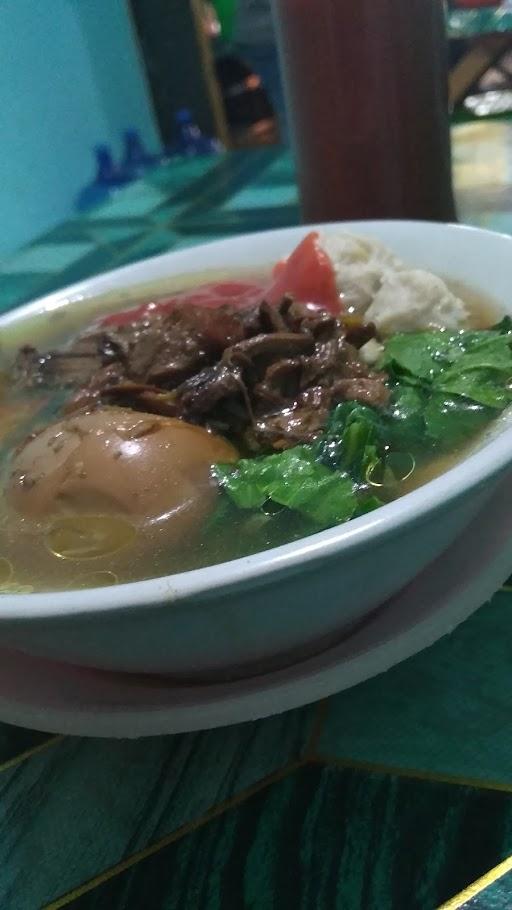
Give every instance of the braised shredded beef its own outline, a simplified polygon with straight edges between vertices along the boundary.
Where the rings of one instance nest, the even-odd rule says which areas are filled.
[[[313,440],[321,431],[334,404],[350,399],[374,406],[385,406],[389,397],[384,374],[371,371],[358,356],[358,349],[375,335],[375,327],[359,323],[348,316],[345,322],[322,310],[297,303],[286,297],[277,308],[264,303],[240,310],[228,305],[215,309],[184,305],[117,328],[90,330],[66,349],[42,354],[28,345],[20,350],[16,366],[18,383],[24,387],[68,387],[74,391],[66,410],[74,411],[102,404],[117,404],[148,412],[181,418],[238,438],[250,451],[278,450]]]

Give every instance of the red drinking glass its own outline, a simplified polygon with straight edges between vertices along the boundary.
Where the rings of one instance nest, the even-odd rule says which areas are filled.
[[[449,221],[455,219],[447,93],[446,37],[443,0],[275,0],[281,57],[305,222],[374,218],[404,218]]]

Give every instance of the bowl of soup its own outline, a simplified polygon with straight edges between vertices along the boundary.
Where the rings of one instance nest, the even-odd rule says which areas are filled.
[[[180,679],[205,680],[255,674],[297,661],[336,642],[446,550],[488,500],[512,461],[512,302],[512,237],[458,226],[407,222],[367,222],[263,232],[170,253],[86,281],[5,314],[0,320],[0,630],[2,644],[58,660],[119,671],[171,674]]]

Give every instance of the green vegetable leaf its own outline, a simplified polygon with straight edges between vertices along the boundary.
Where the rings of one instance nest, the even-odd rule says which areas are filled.
[[[312,520],[320,527],[329,527],[344,522],[354,515],[358,504],[353,482],[347,475],[332,470],[316,461],[313,449],[307,446],[299,446],[280,453],[253,459],[243,459],[234,466],[219,465],[215,469],[215,474],[224,490],[241,510],[260,508],[269,500],[295,511]]]
[[[460,396],[487,407],[502,410],[507,406],[511,399],[511,394],[502,377],[497,377],[495,371],[488,369],[481,369],[470,372],[462,372],[455,368],[443,375],[442,380],[438,385],[438,391]]]
[[[261,459],[246,459],[238,462],[237,466],[218,464],[214,467],[214,475],[221,487],[227,491],[237,506],[242,509],[257,509],[262,507],[268,499],[266,483],[263,476],[265,467],[261,463]],[[257,469],[259,463],[261,467]]]
[[[384,502],[376,496],[369,495],[361,499],[359,503],[356,511],[353,517],[359,517],[369,513],[383,506]]]
[[[512,319],[510,316],[506,315],[501,321],[492,327],[492,331],[497,332],[504,335],[508,335],[512,334]]]
[[[469,439],[482,429],[493,417],[494,413],[489,409],[462,397],[437,394],[432,395],[426,404],[424,414],[425,432],[428,439],[442,449],[447,450]]]
[[[512,353],[509,335],[499,330],[451,333],[445,332],[429,332],[395,335],[387,341],[381,365],[389,370],[400,385],[414,385],[425,392],[462,396],[487,407],[503,410],[512,398],[509,388],[509,381],[512,376]]]
[[[426,395],[420,388],[398,383],[392,391],[388,415],[388,427],[385,441],[401,451],[415,450],[424,438],[424,413],[426,401]]]
[[[432,381],[445,365],[449,365],[454,361],[451,352],[455,337],[445,332],[422,332],[420,333],[398,333],[392,336],[386,341],[384,353],[379,364],[380,368],[397,375],[408,374],[416,379]]]
[[[380,415],[376,410],[354,402],[346,402],[337,406],[332,413],[324,435],[316,449],[316,455],[322,463],[332,468],[348,472],[356,482],[364,479],[369,469],[379,461],[378,449],[382,439],[383,427]]]

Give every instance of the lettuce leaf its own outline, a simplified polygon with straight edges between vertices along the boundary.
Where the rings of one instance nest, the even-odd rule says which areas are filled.
[[[485,427],[495,416],[495,412],[486,407],[459,396],[453,396],[435,393],[425,400],[424,419],[424,444],[428,445],[429,441],[435,448],[446,450],[452,449],[469,439]]]
[[[506,314],[499,323],[495,324],[492,328],[492,331],[497,332],[504,335],[512,335],[512,318]]]
[[[380,366],[391,374],[398,383],[415,386],[429,392],[461,396],[486,407],[501,410],[512,400],[509,380],[512,376],[512,351],[508,323],[504,320],[496,329],[452,334],[445,332],[428,332],[394,335],[386,344]]]
[[[443,364],[450,364],[454,361],[450,355],[454,337],[442,332],[422,332],[420,333],[398,333],[392,336],[386,341],[384,353],[378,367],[395,376],[409,375],[415,379],[432,381],[442,369]]]
[[[215,475],[224,490],[240,509],[259,509],[269,501],[296,511],[320,527],[330,527],[348,520],[357,512],[358,501],[353,482],[347,474],[330,469],[316,460],[312,446],[297,446],[284,452],[251,459],[242,459],[235,465],[216,465]]]
[[[481,369],[471,372],[465,372],[455,369],[446,372],[437,386],[438,393],[446,393],[450,395],[457,395],[488,408],[503,410],[512,399],[511,393],[506,382],[508,376],[503,378],[501,382],[497,380],[495,372],[489,369]]]
[[[410,451],[414,452],[422,442],[424,435],[424,414],[427,396],[421,387],[417,387],[399,383],[392,390],[387,419],[387,430],[385,434],[386,442],[394,448],[405,452]]]
[[[315,448],[316,456],[321,463],[334,469],[349,473],[356,483],[364,479],[369,469],[379,461],[378,450],[383,441],[384,428],[379,413],[371,408],[354,402],[346,402],[339,405],[333,410],[324,434]]]

